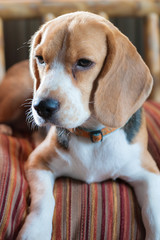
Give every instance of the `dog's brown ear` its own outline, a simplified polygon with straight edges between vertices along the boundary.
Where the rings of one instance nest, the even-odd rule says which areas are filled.
[[[31,75],[34,80],[34,90],[37,90],[40,84],[40,79],[37,63],[35,57],[35,49],[38,44],[40,44],[42,36],[42,34],[40,30],[34,34],[31,40],[30,58],[30,69]]]
[[[99,121],[105,125],[111,127],[122,127],[137,110],[138,110],[149,95],[151,91],[153,82],[152,77],[148,68],[138,53],[136,49],[128,39],[115,27],[111,24],[106,22],[105,27],[107,47],[107,55],[102,69],[101,70],[98,80],[98,86],[95,95],[94,103],[95,113]]]

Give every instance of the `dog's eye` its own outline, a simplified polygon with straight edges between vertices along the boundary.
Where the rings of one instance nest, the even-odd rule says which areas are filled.
[[[87,59],[80,59],[78,60],[76,66],[77,64],[77,67],[83,68],[87,68],[91,66],[92,66],[93,62]]]
[[[40,64],[44,64],[45,63],[43,57],[40,55],[36,55],[36,57],[38,61]]]

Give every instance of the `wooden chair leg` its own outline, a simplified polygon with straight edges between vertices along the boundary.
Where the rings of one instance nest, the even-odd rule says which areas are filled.
[[[150,69],[154,80],[154,87],[152,93],[151,98],[155,100],[160,101],[160,41],[159,36],[160,38],[159,19],[159,15],[155,13],[152,13],[145,17],[145,56],[146,62]]]
[[[0,82],[1,82],[3,77],[5,73],[5,55],[4,44],[4,40],[3,25],[3,21],[0,17]]]
[[[105,12],[99,12],[98,14],[108,20],[109,20],[109,15]]]
[[[51,13],[49,13],[43,16],[43,21],[44,23],[51,20],[55,18],[55,15]]]

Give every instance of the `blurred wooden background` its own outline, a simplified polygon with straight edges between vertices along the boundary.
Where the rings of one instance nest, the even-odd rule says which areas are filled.
[[[11,65],[20,60],[28,58],[29,46],[29,41],[32,35],[37,31],[39,27],[42,23],[42,19],[38,18],[34,19],[5,20],[4,23],[4,30],[5,48],[6,64],[6,68],[10,67]],[[122,18],[111,18],[110,21],[111,21],[126,35],[127,35],[132,42],[137,48],[140,54],[144,57],[144,46],[143,41],[144,43],[143,30],[143,19],[141,18],[126,17]]]
[[[0,0],[0,54],[0,63],[5,63],[0,65],[0,79],[6,69],[18,61],[28,58],[29,48],[29,40],[34,33],[45,20],[49,17],[48,13],[52,13],[55,17],[64,13],[79,10],[86,10],[109,17],[109,20],[115,24],[124,34],[128,36],[148,65],[154,78],[155,84],[154,90],[152,96],[152,98],[160,101],[160,33],[160,24],[159,20],[160,12],[160,0],[91,0],[93,1],[85,0],[30,0]],[[5,50],[3,58],[3,48]]]

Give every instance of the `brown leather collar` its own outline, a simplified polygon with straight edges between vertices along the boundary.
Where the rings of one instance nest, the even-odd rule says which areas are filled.
[[[78,136],[89,138],[90,138],[93,143],[100,142],[104,141],[103,140],[103,137],[115,131],[118,128],[110,128],[106,127],[100,130],[91,131],[89,130],[78,127],[79,128],[71,129],[68,130]]]

